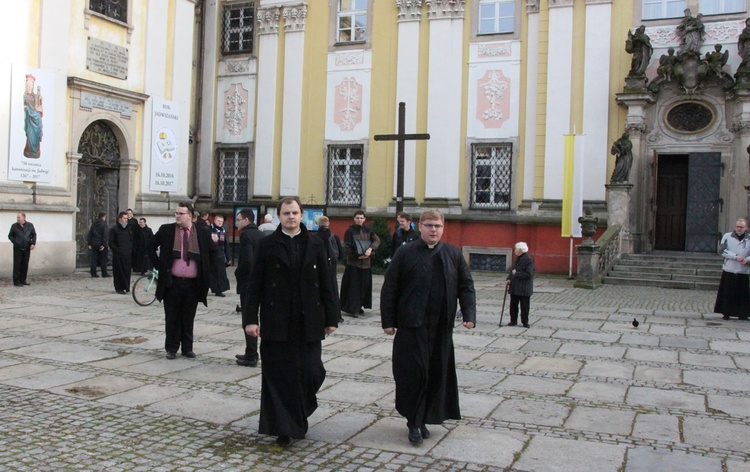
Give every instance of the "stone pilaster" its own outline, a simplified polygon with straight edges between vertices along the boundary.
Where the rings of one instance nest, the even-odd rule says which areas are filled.
[[[591,245],[583,244],[576,246],[577,254],[577,276],[574,285],[577,288],[595,289],[601,286],[601,275],[598,268],[601,255],[599,246],[595,244]]]
[[[399,9],[398,18],[398,22],[413,21],[419,21],[421,17],[422,0],[396,0],[395,5]]]
[[[259,35],[270,34],[278,34],[280,15],[281,17],[281,11],[280,7],[270,7],[268,8],[259,9],[257,13],[257,27]]]
[[[633,254],[633,239],[631,233],[631,192],[634,186],[627,183],[606,184],[607,194],[607,207],[608,213],[607,222],[608,226],[620,225],[621,229],[621,238],[622,242],[621,249],[622,254]]]
[[[538,14],[540,11],[540,0],[526,0],[526,9],[528,14]]]
[[[429,8],[428,15],[430,19],[458,19],[464,17],[465,0],[425,0],[425,2]]]
[[[300,5],[285,6],[283,12],[283,17],[285,21],[285,32],[304,32],[307,13],[307,4],[298,4]]]

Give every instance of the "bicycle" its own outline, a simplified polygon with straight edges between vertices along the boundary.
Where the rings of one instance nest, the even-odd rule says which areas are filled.
[[[155,301],[158,276],[158,270],[153,269],[150,274],[143,275],[134,282],[131,292],[134,300],[138,305],[145,306],[149,306]]]

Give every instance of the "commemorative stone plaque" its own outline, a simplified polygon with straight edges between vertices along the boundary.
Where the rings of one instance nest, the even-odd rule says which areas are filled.
[[[111,43],[94,38],[88,36],[87,49],[87,69],[99,73],[121,79],[127,79],[129,53],[127,48]]]

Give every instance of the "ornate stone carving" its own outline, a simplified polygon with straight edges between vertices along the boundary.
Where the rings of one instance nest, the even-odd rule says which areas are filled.
[[[628,134],[633,135],[639,135],[647,132],[647,125],[644,123],[629,122],[629,123],[626,122],[625,126],[625,130]]]
[[[549,8],[562,7],[573,7],[574,3],[574,0],[549,0]]]
[[[509,41],[505,43],[480,43],[478,47],[478,57],[504,57],[512,55],[512,45]]]
[[[285,32],[303,32],[305,29],[305,25],[307,10],[307,6],[303,4],[283,8],[283,15],[285,22]]]
[[[224,128],[232,135],[238,135],[246,126],[246,106],[248,93],[241,84],[232,84],[232,89],[225,93],[226,106],[224,115],[225,123]]]
[[[430,19],[438,19],[451,18],[458,19],[463,18],[464,12],[465,0],[424,0],[429,9],[428,15]]]
[[[540,0],[526,0],[526,6],[527,12],[528,14],[532,14],[539,13],[540,11]]]
[[[248,65],[245,61],[227,61],[225,64],[226,72],[231,73],[244,73],[249,70]]]
[[[399,21],[418,21],[421,16],[421,12],[422,0],[396,0],[396,7],[399,9],[398,18]]]
[[[259,9],[257,14],[258,28],[258,34],[278,34],[280,14],[280,7],[270,7],[263,9]]]
[[[704,24],[705,28],[705,43],[723,43],[734,42],[740,34],[744,27],[744,21],[728,21],[722,22]],[[671,46],[677,46],[681,43],[675,26],[658,26],[647,28],[647,33],[650,37],[654,48],[665,48]]]
[[[361,122],[363,86],[357,82],[355,78],[351,77],[345,77],[342,81],[335,89],[336,95],[334,102],[335,102],[334,122],[340,127],[341,131],[349,131],[353,130],[355,126]]]
[[[337,67],[341,66],[345,66],[360,65],[364,64],[364,55],[363,51],[355,51],[353,52],[337,53],[334,57],[334,62]]]

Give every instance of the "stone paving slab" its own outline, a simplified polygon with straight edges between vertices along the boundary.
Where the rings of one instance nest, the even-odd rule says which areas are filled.
[[[290,448],[278,448],[273,438],[257,434],[261,369],[236,366],[233,356],[245,347],[235,308],[238,296],[209,297],[209,307],[198,306],[195,348],[198,359],[165,360],[163,346],[163,306],[140,307],[112,291],[111,280],[91,279],[84,274],[38,280],[23,290],[8,290],[0,279],[0,424],[0,470],[214,471],[363,470],[433,471],[656,470],[711,470],[750,472],[750,402],[746,394],[750,379],[750,323],[725,322],[712,312],[715,292],[606,286],[596,290],[575,289],[566,278],[539,276],[535,282],[540,289],[532,296],[531,329],[499,327],[503,285],[500,277],[477,274],[479,325],[472,332],[456,326],[455,339],[462,418],[430,427],[432,437],[416,448],[407,442],[405,420],[395,411],[391,361],[392,338],[383,334],[376,308],[360,318],[349,318],[322,344],[328,376],[318,397],[319,407],[311,417],[307,439],[294,441]],[[374,301],[378,299],[382,276],[373,277]],[[642,322],[637,330],[629,324],[635,316]]]

